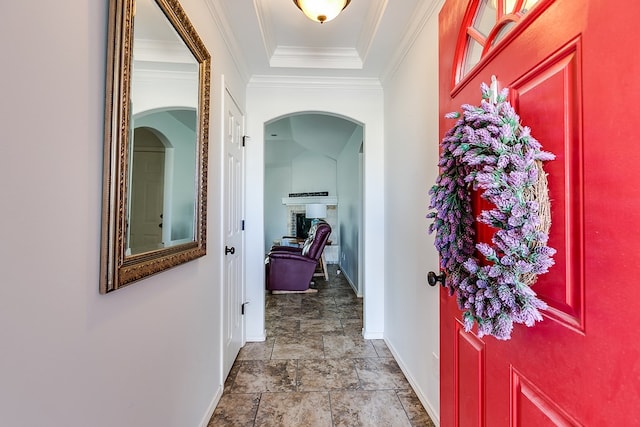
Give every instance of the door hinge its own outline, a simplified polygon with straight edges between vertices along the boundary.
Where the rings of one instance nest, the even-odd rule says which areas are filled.
[[[244,315],[245,313],[245,306],[250,303],[248,302],[246,302],[241,305],[241,315]]]
[[[241,230],[244,231],[245,229],[245,220],[242,220],[241,223]]]
[[[247,142],[250,138],[249,136],[245,135],[242,138],[242,147],[245,147]]]

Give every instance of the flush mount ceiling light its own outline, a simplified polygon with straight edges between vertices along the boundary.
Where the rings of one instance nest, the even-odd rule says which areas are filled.
[[[317,22],[322,23],[329,21],[335,18],[341,11],[347,7],[351,0],[293,0],[294,4],[310,19]]]

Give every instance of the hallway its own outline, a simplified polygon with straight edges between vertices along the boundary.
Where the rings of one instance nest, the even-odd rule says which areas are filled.
[[[362,299],[357,298],[344,277],[337,273],[335,265],[329,265],[329,281],[317,278],[313,287],[319,289],[317,293],[300,294],[266,295],[266,320],[267,338],[265,342],[248,343],[241,350],[226,381],[224,393],[209,423],[209,427],[218,426],[402,426],[427,427],[434,426],[383,340],[363,340],[362,335]]]

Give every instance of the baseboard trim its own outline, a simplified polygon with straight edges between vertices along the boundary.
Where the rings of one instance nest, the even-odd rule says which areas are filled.
[[[340,269],[341,273],[345,278],[352,288],[357,297],[361,298],[363,297],[362,293],[359,292],[357,287],[352,280],[349,275],[345,274],[345,272],[341,265],[338,262],[338,268]]]
[[[373,339],[384,339],[384,337],[383,332],[369,332],[365,330],[363,330],[363,335],[364,339],[370,340]]]
[[[402,359],[394,348],[385,337],[384,341],[394,357],[400,368],[409,382],[420,401],[436,426],[440,427],[439,411],[434,408],[426,397],[424,393],[410,373]]]
[[[199,425],[201,427],[207,427],[212,416],[223,394],[224,389],[223,386],[219,386],[218,389],[214,395],[212,400],[202,420]]]
[[[266,341],[266,330],[265,332],[264,330],[262,335],[254,336],[246,336],[245,338],[246,342],[262,342]]]

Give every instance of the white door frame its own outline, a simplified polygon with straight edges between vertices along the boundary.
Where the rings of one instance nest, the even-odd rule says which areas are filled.
[[[244,309],[245,293],[245,238],[243,228],[245,209],[245,152],[241,145],[244,137],[245,115],[229,90],[225,85],[223,76],[221,86],[224,90],[222,110],[222,143],[223,173],[222,240],[222,313],[221,332],[222,346],[222,378],[226,378],[240,349],[246,341]],[[233,162],[239,157],[240,165],[230,163],[227,149],[230,138],[233,144],[229,149],[235,151],[240,150],[240,154],[234,156]],[[234,288],[229,290],[230,286]]]

